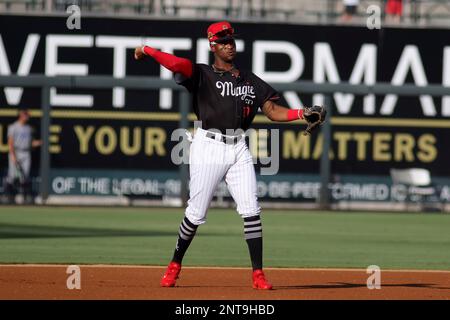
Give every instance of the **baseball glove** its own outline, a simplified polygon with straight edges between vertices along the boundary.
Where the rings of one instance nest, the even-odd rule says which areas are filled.
[[[326,110],[323,106],[319,106],[315,105],[316,106],[308,107],[304,107],[303,113],[303,117],[307,123],[307,127],[304,132],[304,135],[308,135],[310,134],[315,130],[325,121],[326,115],[327,114]]]

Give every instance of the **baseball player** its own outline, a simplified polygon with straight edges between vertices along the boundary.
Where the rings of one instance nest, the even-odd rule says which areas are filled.
[[[279,94],[270,86],[251,72],[239,69],[234,63],[236,55],[235,33],[229,22],[218,22],[210,25],[207,30],[207,35],[215,60],[212,65],[196,64],[187,59],[162,52],[148,46],[135,48],[135,59],[152,58],[175,74],[176,81],[192,93],[194,111],[202,126],[196,130],[190,149],[189,163],[190,175],[190,195],[184,218],[180,224],[177,242],[173,257],[160,283],[164,287],[174,287],[179,276],[183,257],[195,235],[198,227],[206,221],[207,211],[216,188],[221,180],[225,179],[230,193],[237,204],[237,210],[243,219],[244,235],[248,247],[253,270],[252,276],[253,288],[269,290],[273,287],[267,280],[263,271],[263,242],[262,225],[260,217],[261,208],[258,204],[256,178],[252,158],[243,135],[235,132],[248,130],[259,108],[270,120],[282,122],[304,119],[308,122],[307,132],[313,131],[325,118],[326,113],[324,107],[318,107],[299,109],[291,109],[278,105]]]
[[[28,124],[29,116],[29,111],[23,108],[19,113],[18,119],[8,127],[7,137],[8,135],[9,161],[8,173],[6,181],[5,193],[10,203],[14,202],[14,187],[17,180],[23,192],[25,203],[30,202],[31,190],[30,172],[31,166],[31,148],[40,146],[43,143],[39,140],[33,140],[33,128]]]

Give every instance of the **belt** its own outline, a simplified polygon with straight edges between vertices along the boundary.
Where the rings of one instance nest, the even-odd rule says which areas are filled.
[[[211,139],[220,141],[227,144],[235,144],[240,141],[242,137],[241,135],[235,136],[226,136],[218,133],[214,133],[209,131],[206,132],[206,137],[210,138]],[[216,140],[216,136],[219,136],[218,140],[217,138]]]

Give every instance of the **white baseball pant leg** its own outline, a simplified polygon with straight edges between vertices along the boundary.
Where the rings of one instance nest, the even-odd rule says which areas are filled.
[[[237,212],[244,218],[259,215],[261,211],[261,209],[258,203],[257,194],[257,184],[255,171],[252,156],[244,140],[241,140],[234,146],[236,158],[236,162],[232,165],[225,176],[225,180],[231,195],[237,204]]]
[[[227,145],[223,142],[214,140],[205,136],[206,131],[198,128],[190,147],[189,163],[190,175],[190,180],[189,184],[190,190],[190,196],[186,210],[185,215],[193,224],[198,225],[202,224],[206,222],[206,215],[215,191],[219,183],[223,178],[232,163],[231,152],[232,145]]]

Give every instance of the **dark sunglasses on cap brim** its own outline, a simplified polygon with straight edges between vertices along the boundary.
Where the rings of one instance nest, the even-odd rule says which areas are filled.
[[[235,40],[233,35],[227,35],[227,36],[219,38],[211,42],[211,44],[221,44],[234,43]]]

